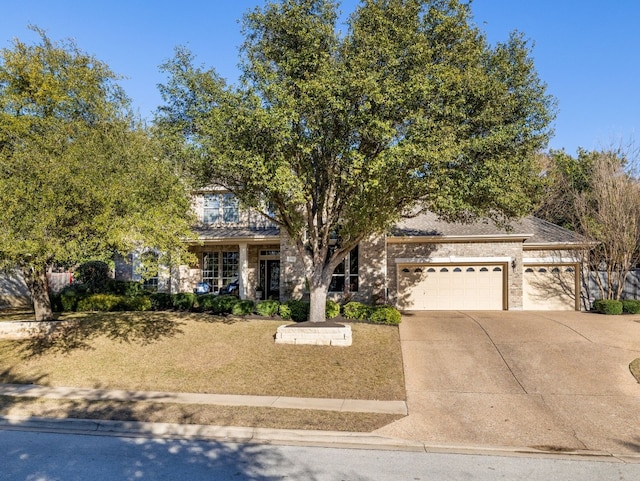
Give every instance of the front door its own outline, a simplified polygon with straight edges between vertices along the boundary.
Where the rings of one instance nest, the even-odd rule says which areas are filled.
[[[260,285],[264,286],[263,299],[274,299],[278,300],[280,295],[280,261],[272,259],[264,259],[260,261]]]

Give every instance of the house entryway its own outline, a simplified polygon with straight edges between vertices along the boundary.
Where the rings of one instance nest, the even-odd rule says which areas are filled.
[[[262,254],[259,263],[259,285],[263,287],[262,299],[274,299],[278,300],[280,296],[280,267],[279,252],[277,259],[267,257],[275,257],[274,255],[268,256]]]

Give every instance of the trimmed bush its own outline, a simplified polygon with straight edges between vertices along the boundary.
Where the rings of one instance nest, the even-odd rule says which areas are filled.
[[[253,313],[255,306],[254,301],[250,300],[239,300],[232,306],[232,315],[239,316],[244,316]]]
[[[212,309],[211,309],[214,314],[227,314],[232,313],[234,305],[239,302],[238,298],[232,295],[216,295],[212,302]]]
[[[151,309],[158,311],[163,310],[168,310],[172,309],[173,305],[173,297],[170,293],[162,292],[157,293],[152,293],[149,297],[151,304]]]
[[[192,310],[196,302],[197,297],[194,293],[185,292],[173,294],[173,307],[178,310],[185,311]]]
[[[310,308],[310,303],[305,301],[292,299],[286,302],[286,305],[289,306],[291,319],[296,322],[303,322],[308,320]]]
[[[215,300],[217,296],[214,294],[203,294],[197,296],[197,310],[201,312],[206,312],[213,311],[214,309]]]
[[[623,305],[621,301],[608,299],[602,299],[594,301],[594,309],[598,312],[602,314],[613,315],[617,315],[622,314],[623,310]]]
[[[368,319],[373,323],[377,324],[381,324],[398,325],[401,321],[401,314],[396,308],[391,306],[381,305],[373,308],[371,313]]]
[[[119,307],[122,306],[123,302],[122,296],[118,296],[113,294],[93,294],[78,301],[76,310],[85,312],[88,311],[94,311],[107,312],[116,310],[120,310]]]
[[[329,298],[326,302],[326,306],[325,313],[326,319],[333,319],[340,315],[340,305],[336,302],[330,299]]]
[[[351,301],[344,305],[342,309],[343,310],[343,314],[347,319],[358,320],[367,320],[371,309],[370,307],[362,303],[354,301]]]
[[[81,284],[83,284],[90,293],[100,293],[105,292],[106,286],[110,279],[110,268],[104,261],[89,261],[78,266],[74,273],[75,280]]]
[[[130,297],[122,296],[120,302],[117,307],[118,310],[135,311],[139,312],[143,311],[147,311],[152,309],[152,302],[149,296],[144,296]]]
[[[139,282],[135,281],[129,281],[115,280],[111,279],[106,285],[106,292],[108,293],[130,297],[134,297],[143,293],[143,284]]]
[[[84,298],[88,295],[85,288],[78,286],[68,286],[59,294],[56,303],[62,312],[69,312],[77,310],[78,302]]]
[[[280,306],[280,303],[276,300],[265,300],[263,301],[259,301],[256,305],[256,312],[261,315],[267,317],[271,317],[277,314]]]
[[[280,305],[278,309],[278,312],[281,318],[285,320],[290,320],[291,318],[291,310],[290,306],[286,303],[280,304]]]
[[[640,300],[624,300],[622,301],[623,313],[633,314],[637,314],[640,313]]]

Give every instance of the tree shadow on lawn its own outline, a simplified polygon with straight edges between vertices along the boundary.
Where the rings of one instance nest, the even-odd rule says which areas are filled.
[[[88,350],[93,349],[91,342],[98,337],[104,337],[122,343],[137,343],[141,345],[148,345],[166,338],[172,337],[183,332],[180,328],[184,323],[174,318],[168,313],[132,312],[114,312],[110,313],[86,313],[76,314],[55,322],[51,328],[43,328],[22,344],[22,354],[26,357],[34,357],[49,353],[66,354],[76,350]]]

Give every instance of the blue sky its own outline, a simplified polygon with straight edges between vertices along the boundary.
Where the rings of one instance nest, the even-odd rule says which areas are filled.
[[[486,34],[491,43],[506,40],[511,30],[519,30],[535,43],[533,54],[538,74],[548,85],[549,92],[557,98],[559,110],[550,147],[574,154],[579,146],[591,150],[635,141],[640,129],[640,27],[640,2],[636,0],[616,0],[609,2],[598,0],[474,0],[472,7],[475,21]],[[161,101],[156,85],[164,80],[157,67],[171,57],[175,46],[184,44],[196,55],[198,63],[214,68],[229,81],[237,79],[238,47],[242,41],[239,20],[244,12],[263,3],[259,0],[108,0],[28,0],[14,1],[4,0],[0,17],[0,47],[10,47],[14,37],[31,43],[36,37],[26,26],[33,24],[45,29],[53,40],[73,37],[79,47],[110,65],[115,72],[126,77],[121,83],[142,115],[148,117]],[[343,0],[341,9],[346,14],[354,10],[358,0]]]

